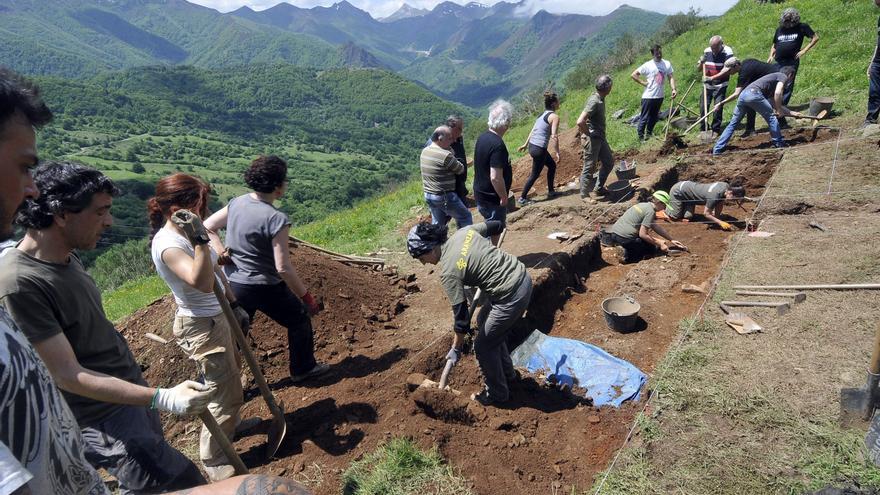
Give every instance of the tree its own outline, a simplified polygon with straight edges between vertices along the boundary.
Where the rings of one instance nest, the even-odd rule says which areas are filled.
[[[136,174],[144,174],[146,171],[145,167],[140,163],[139,162],[135,162],[131,167],[131,171]],[[132,160],[127,160],[130,161]]]

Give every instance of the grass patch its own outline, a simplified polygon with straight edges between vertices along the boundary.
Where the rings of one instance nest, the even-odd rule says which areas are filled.
[[[168,293],[168,287],[158,275],[154,275],[137,279],[124,284],[117,289],[104,293],[102,298],[106,316],[111,321],[118,321]]]
[[[302,239],[336,251],[351,254],[372,252],[384,247],[392,251],[405,251],[405,234],[401,230],[404,222],[408,219],[428,213],[422,195],[422,184],[420,179],[408,183],[388,194],[361,202],[348,210],[332,214],[321,220],[293,229],[293,235]]]
[[[397,437],[353,465],[344,473],[342,492],[345,495],[465,495],[472,494],[467,482],[450,468],[435,449],[426,452],[419,449],[411,440]]]

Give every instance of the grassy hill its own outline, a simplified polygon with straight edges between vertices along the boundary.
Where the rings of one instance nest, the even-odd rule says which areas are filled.
[[[664,47],[664,57],[673,64],[679,92],[684,93],[690,83],[700,78],[696,63],[711,36],[719,33],[740,59],[751,58],[766,61],[772,36],[782,10],[791,6],[800,10],[803,21],[809,23],[820,36],[820,42],[805,58],[801,65],[791,105],[806,104],[812,97],[829,96],[836,98],[835,110],[846,115],[861,114],[865,109],[867,94],[866,67],[873,51],[876,23],[869,22],[876,13],[871,2],[821,0],[817,1],[791,0],[782,5],[766,4],[743,0],[722,16],[682,35]],[[615,84],[613,92],[606,100],[609,114],[621,108],[627,117],[638,111],[642,89],[628,77],[637,66],[651,58],[647,51],[634,63],[613,73]],[[567,88],[567,93],[560,112],[564,122],[573,126],[593,88]],[[635,130],[618,121],[609,122],[609,139],[613,149],[620,150],[638,146]],[[525,140],[531,126],[531,121],[509,132],[505,140],[509,143]],[[699,83],[697,83],[685,103],[691,109],[699,108]],[[730,106],[725,116],[733,112]]]

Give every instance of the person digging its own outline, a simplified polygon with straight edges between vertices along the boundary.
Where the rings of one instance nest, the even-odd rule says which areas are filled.
[[[621,246],[624,250],[623,264],[638,262],[658,249],[665,254],[669,251],[670,245],[680,250],[687,250],[686,246],[672,238],[661,226],[656,223],[656,213],[665,210],[670,202],[670,195],[663,191],[658,191],[653,194],[650,202],[639,203],[631,207],[607,230],[601,231],[600,242],[606,246]],[[649,234],[649,229],[660,235],[662,239],[655,238]]]
[[[670,200],[662,216],[671,221],[679,221],[688,222],[693,217],[696,205],[704,205],[704,211],[703,216],[723,230],[727,231],[734,230],[730,224],[720,219],[725,201],[742,200],[745,196],[745,190],[738,181],[731,184],[724,182],[716,182],[708,184],[689,181],[681,181],[672,186],[669,192]],[[662,217],[658,212],[657,216]]]
[[[515,257],[493,246],[488,237],[500,235],[504,225],[497,221],[489,221],[460,229],[450,239],[446,227],[422,222],[412,228],[406,241],[409,254],[424,264],[439,265],[441,283],[452,306],[454,318],[454,338],[452,347],[446,357],[454,364],[461,358],[465,337],[472,333],[465,287],[479,287],[487,299],[477,316],[477,329],[474,341],[474,351],[485,381],[485,389],[471,398],[484,405],[501,405],[509,400],[509,383],[519,377],[513,366],[506,343],[509,333],[528,307],[532,291],[532,282],[523,264]]]

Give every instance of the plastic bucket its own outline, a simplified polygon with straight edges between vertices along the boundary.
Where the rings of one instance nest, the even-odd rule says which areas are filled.
[[[812,99],[809,106],[808,115],[813,116],[817,116],[822,110],[826,110],[830,113],[832,108],[835,101],[833,98],[821,97]]]
[[[634,192],[633,188],[628,180],[619,180],[606,186],[607,191],[607,199],[612,202],[622,201],[631,197]]]
[[[613,330],[622,333],[630,332],[635,329],[638,319],[638,314],[641,305],[630,296],[626,295],[624,296],[607,298],[601,304],[605,320],[608,326]]]
[[[620,180],[628,180],[636,178],[636,170],[635,161],[631,164],[624,160],[619,163],[619,164],[615,171],[616,176]]]

